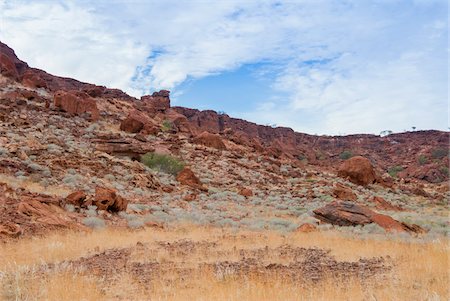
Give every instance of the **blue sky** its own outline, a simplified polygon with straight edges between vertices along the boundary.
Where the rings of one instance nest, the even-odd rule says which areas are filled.
[[[358,0],[236,1],[232,0],[204,1],[16,1],[0,0],[0,40],[14,48],[19,57],[31,65],[54,74],[71,77],[84,81],[122,89],[136,97],[161,89],[171,89],[173,105],[224,111],[230,115],[259,123],[293,127],[296,131],[321,134],[379,133],[384,130],[403,131],[415,126],[419,129],[448,129],[448,8],[446,0]]]

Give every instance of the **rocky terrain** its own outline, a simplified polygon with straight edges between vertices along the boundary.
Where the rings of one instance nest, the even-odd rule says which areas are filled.
[[[427,241],[446,239],[449,227],[448,213],[449,185],[449,132],[419,131],[386,135],[315,136],[295,132],[288,128],[262,126],[212,111],[206,111],[170,106],[170,92],[164,90],[136,99],[121,91],[52,75],[26,65],[7,45],[0,43],[0,236],[3,246],[66,231],[84,233],[114,229],[163,232],[170,236],[171,230],[186,225],[234,231],[252,231],[251,237],[270,231],[285,235],[319,236],[329,232],[363,238],[370,236]],[[386,277],[394,270],[397,263],[386,254],[382,256],[359,257],[356,261],[337,260],[328,250],[285,244],[268,247],[222,250],[223,239],[187,240],[180,238],[99,249],[88,256],[47,262],[37,267],[47,275],[68,267],[84,270],[106,282],[100,285],[106,290],[115,281],[107,278],[125,273],[139,283],[149,285],[156,277],[160,280],[187,279],[204,269],[216,275],[255,275],[266,278],[281,275],[295,281],[298,277],[320,281],[328,277],[353,276],[357,278]],[[0,282],[9,287],[10,267],[5,264],[0,269]],[[155,260],[162,251],[169,259]],[[128,299],[123,296],[109,294],[108,298]],[[206,260],[191,261],[207,253]],[[137,256],[145,256],[145,260],[130,260]],[[169,269],[173,274],[160,274]],[[285,258],[282,262],[273,258]]]

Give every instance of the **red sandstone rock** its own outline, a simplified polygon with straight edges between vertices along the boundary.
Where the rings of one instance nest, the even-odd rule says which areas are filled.
[[[19,76],[18,72],[14,63],[12,59],[5,54],[4,53],[0,53],[0,72],[1,74],[14,80],[18,80]]]
[[[170,108],[170,100],[169,96],[170,92],[166,90],[162,90],[158,92],[154,92],[150,97],[150,95],[146,95],[141,97],[141,101],[145,103],[147,105],[152,108],[157,112],[163,112],[168,109]]]
[[[47,84],[45,80],[41,77],[39,73],[34,71],[33,69],[28,69],[23,73],[22,77],[22,81],[23,85],[24,85],[31,88],[47,88]]]
[[[208,191],[207,190],[190,168],[186,167],[176,176],[177,181],[184,185],[190,186],[190,187],[204,191]]]
[[[249,197],[253,196],[253,191],[251,189],[247,188],[242,188],[241,190],[240,188],[239,194],[245,197]]]
[[[193,142],[197,144],[200,144],[209,147],[215,148],[221,150],[227,149],[221,138],[219,135],[210,133],[208,132],[204,132],[199,135],[193,138]]]
[[[384,198],[376,196],[375,196],[369,201],[375,204],[375,206],[377,209],[395,211],[402,211],[403,209],[401,207],[392,205],[391,203],[387,202]]]
[[[120,125],[120,129],[127,132],[132,133],[137,133],[141,132],[145,134],[156,134],[160,130],[158,126],[154,123],[154,121],[144,113],[137,110],[133,110],[128,114],[127,118],[122,121]]]
[[[343,162],[339,168],[338,172],[338,176],[345,178],[356,184],[361,185],[366,185],[371,184],[375,182],[377,177],[374,169],[371,163],[368,159],[361,156],[355,156]]]
[[[85,93],[76,91],[70,92],[62,91],[58,91],[54,97],[54,105],[61,110],[67,112],[71,114],[80,115],[85,113],[89,113],[91,120],[99,120],[99,111],[96,104],[95,100]]]
[[[341,200],[355,201],[357,200],[357,196],[350,188],[338,183],[337,183],[334,188],[332,192],[333,196]]]
[[[79,190],[81,191],[76,191],[68,195],[65,199],[65,203],[67,204],[71,204],[75,206],[81,207],[85,207],[83,206],[87,196],[86,195],[83,191]]]
[[[335,201],[321,208],[319,208],[313,211],[316,218],[326,223],[342,226],[350,226],[363,225],[371,223],[375,223],[389,232],[396,231],[404,232],[423,233],[423,229],[416,225],[408,225],[395,220],[389,216],[377,213],[364,206],[356,204],[352,202],[342,201]]]
[[[102,187],[96,187],[95,196],[93,201],[93,205],[97,206],[97,210],[106,210],[112,212],[126,211],[127,205],[128,205],[128,201],[120,196],[115,190]]]
[[[317,231],[317,226],[314,225],[309,223],[304,223],[296,229],[296,232],[307,233],[309,233]]]

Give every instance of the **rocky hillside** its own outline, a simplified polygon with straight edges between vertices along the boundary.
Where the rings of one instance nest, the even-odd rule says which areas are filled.
[[[170,91],[161,91],[135,99],[121,91],[52,75],[29,66],[17,58],[12,49],[0,42],[0,236],[31,235],[52,229],[72,227],[78,229],[108,225],[127,226],[133,228],[148,226],[161,227],[174,222],[186,222],[220,226],[291,231],[297,229],[315,229],[319,220],[339,226],[374,225],[383,229],[419,233],[425,230],[443,234],[448,224],[443,209],[448,193],[448,133],[436,131],[411,132],[386,136],[358,135],[340,137],[318,136],[296,133],[292,129],[262,126],[211,111],[204,111],[170,106]]]

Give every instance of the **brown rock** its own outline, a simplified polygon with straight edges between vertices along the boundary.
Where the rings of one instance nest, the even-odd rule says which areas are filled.
[[[341,226],[350,226],[363,225],[371,223],[375,223],[389,232],[394,231],[416,233],[423,233],[424,231],[419,225],[410,225],[397,221],[389,216],[377,213],[364,206],[356,204],[352,202],[342,201],[335,201],[321,208],[314,210],[315,217],[323,222]]]
[[[203,183],[199,180],[190,168],[186,167],[176,176],[177,181],[184,185],[190,186],[190,187],[204,191],[207,191],[206,187],[204,187]]]
[[[197,193],[193,193],[185,195],[183,199],[188,202],[189,202],[193,201],[197,199],[198,195]]]
[[[375,196],[369,201],[373,203],[374,203],[376,208],[382,210],[398,211],[402,211],[403,210],[401,207],[392,205],[391,203],[387,202],[384,198],[376,196]]]
[[[358,200],[357,199],[357,196],[350,188],[339,183],[337,183],[334,188],[332,192],[333,196],[341,200],[354,201]]]
[[[160,130],[153,120],[144,113],[137,110],[133,110],[128,114],[127,118],[122,121],[120,125],[120,129],[127,132],[132,133],[137,133],[141,132],[147,134],[156,134]]]
[[[15,65],[12,59],[5,54],[4,53],[0,53],[0,73],[5,76],[17,81],[19,77],[19,75]]]
[[[22,81],[23,85],[24,85],[31,88],[47,88],[47,84],[45,80],[41,77],[39,72],[37,72],[33,69],[27,69],[22,76]]]
[[[99,111],[96,104],[95,100],[87,94],[83,92],[75,91],[67,92],[62,90],[57,92],[54,96],[54,103],[55,107],[70,114],[81,115],[85,113],[90,113],[90,119],[94,121],[99,119]]]
[[[79,190],[80,191],[76,191],[68,195],[65,199],[65,203],[67,204],[71,204],[75,206],[81,207],[85,207],[84,204],[85,201],[87,196],[86,195],[83,191]]]
[[[209,147],[215,148],[220,150],[224,150],[227,148],[226,147],[221,138],[219,135],[210,133],[205,131],[199,135],[193,138],[193,142],[197,144],[200,144]]]
[[[242,188],[241,190],[240,188],[239,194],[245,197],[249,197],[253,196],[253,191],[251,189],[247,188]]]
[[[169,97],[170,91],[164,90],[162,90],[158,92],[154,92],[151,96],[149,95],[142,96],[141,99],[142,102],[145,102],[146,105],[152,108],[157,112],[163,112],[168,109],[170,108],[170,99]]]
[[[361,156],[355,156],[343,162],[339,168],[338,172],[338,176],[345,178],[356,184],[361,185],[366,185],[371,184],[375,182],[377,177],[374,169],[371,163],[368,159]]]
[[[96,187],[95,195],[93,205],[97,206],[98,210],[105,210],[113,212],[125,211],[127,207],[128,201],[117,194],[115,190],[102,187]]]
[[[314,225],[309,223],[304,223],[296,229],[296,232],[307,233],[313,232],[317,231],[317,226]]]

